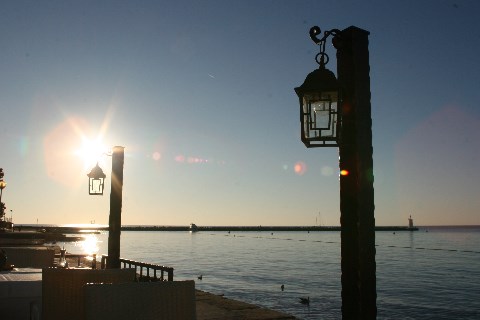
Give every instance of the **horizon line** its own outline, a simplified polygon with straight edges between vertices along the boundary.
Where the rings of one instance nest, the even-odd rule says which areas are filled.
[[[252,228],[258,227],[259,228],[282,227],[291,228],[335,228],[341,227],[341,225],[196,225],[198,227],[215,227],[226,228],[230,227],[239,228],[239,227]],[[96,224],[80,223],[76,224],[72,223],[63,224],[43,223],[18,223],[13,226],[43,226],[72,227],[108,227],[108,224]],[[184,225],[185,224],[175,225],[147,224],[122,224],[121,227],[173,227],[171,228],[190,226],[190,224]],[[433,224],[431,225],[415,225],[414,227],[418,228],[433,227],[480,227],[480,224],[455,224],[437,225]],[[375,225],[375,227],[402,227],[405,225]]]

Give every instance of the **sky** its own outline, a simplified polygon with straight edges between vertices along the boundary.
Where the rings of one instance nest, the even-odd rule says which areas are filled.
[[[474,0],[388,1],[219,0],[175,1],[0,1],[0,167],[4,168],[6,185],[2,198],[15,224],[68,224],[89,223],[108,224],[111,159],[105,151],[85,159],[85,141],[97,141],[105,150],[114,146],[125,146],[122,225],[293,225],[340,225],[338,148],[306,148],[300,140],[299,103],[294,90],[317,65],[314,59],[319,49],[309,38],[309,29],[316,24],[323,30],[353,26],[369,31],[375,206],[376,225],[406,225],[411,214],[416,225],[480,225],[480,170],[480,58],[480,2]],[[107,175],[105,196],[89,196],[87,174],[97,161]],[[326,67],[336,72],[335,51],[329,40],[326,48],[331,60]]]

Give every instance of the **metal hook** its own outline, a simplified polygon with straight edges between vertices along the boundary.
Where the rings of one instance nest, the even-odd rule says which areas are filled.
[[[319,43],[323,41],[323,39],[318,39],[317,35],[318,36],[321,32],[321,30],[318,26],[314,26],[309,30],[310,38],[317,44],[321,44]]]
[[[328,55],[325,52],[325,46],[327,38],[332,35],[335,37],[332,41],[334,40],[338,40],[339,39],[334,39],[339,37],[341,33],[341,31],[337,29],[333,29],[328,31],[325,31],[323,36],[320,40],[317,36],[321,34],[321,30],[318,26],[314,26],[310,29],[309,33],[310,37],[315,44],[319,45],[320,49],[320,53],[316,55],[315,59],[318,64],[322,67],[323,67],[328,63],[329,59]]]
[[[316,61],[318,65],[325,67],[325,66],[329,61],[329,56],[324,52],[319,52],[315,57],[315,61]]]

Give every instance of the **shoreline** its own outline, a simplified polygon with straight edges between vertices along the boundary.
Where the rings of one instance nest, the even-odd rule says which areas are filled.
[[[197,320],[239,319],[260,320],[293,320],[297,319],[295,316],[282,312],[234,299],[196,289],[196,312]]]

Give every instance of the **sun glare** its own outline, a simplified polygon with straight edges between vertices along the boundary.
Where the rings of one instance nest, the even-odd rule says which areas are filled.
[[[108,150],[106,146],[102,143],[100,139],[93,140],[89,140],[84,138],[82,143],[82,147],[78,150],[77,150],[76,154],[82,158],[84,163],[84,168],[88,168],[93,167]]]
[[[84,240],[81,244],[83,251],[89,255],[92,255],[98,253],[99,249],[98,245],[98,241],[97,237],[93,234],[89,234],[91,235],[87,235]]]

